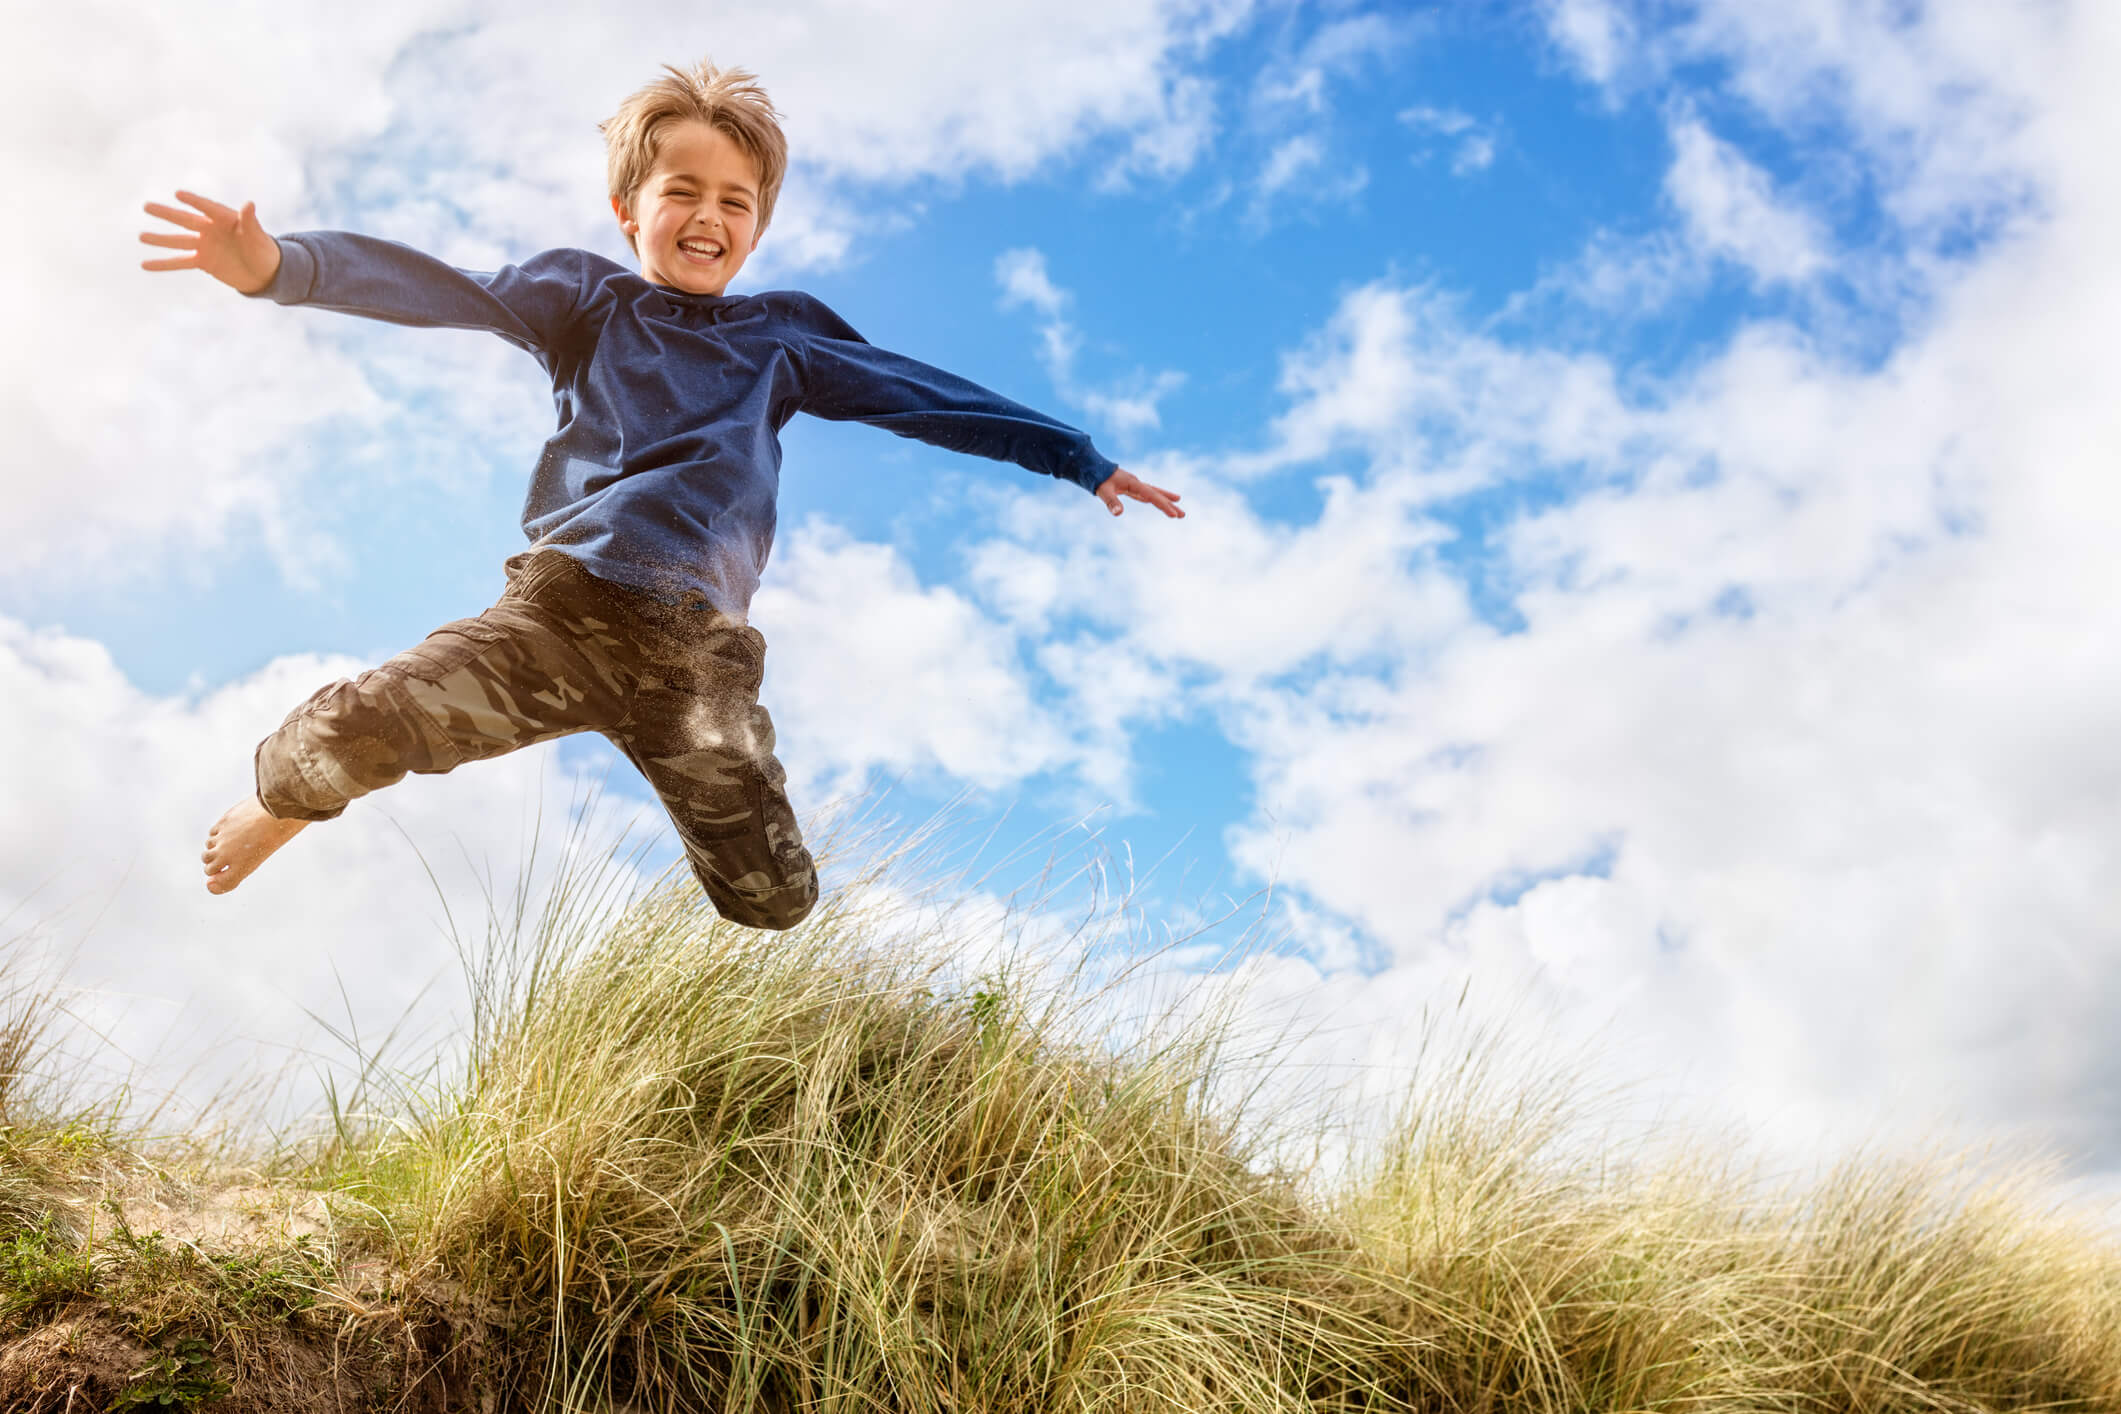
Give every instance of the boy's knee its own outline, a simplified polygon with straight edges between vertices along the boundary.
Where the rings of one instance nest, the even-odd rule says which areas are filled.
[[[777,931],[789,929],[802,922],[814,910],[819,894],[818,882],[814,867],[805,867],[800,876],[781,886],[764,889],[742,889],[732,885],[695,864],[694,871],[708,897],[722,917],[741,926]]]

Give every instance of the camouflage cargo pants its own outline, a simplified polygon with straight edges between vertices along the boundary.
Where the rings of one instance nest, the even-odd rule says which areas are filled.
[[[623,751],[660,795],[704,890],[723,916],[749,926],[786,929],[806,916],[818,897],[816,872],[787,799],[770,717],[757,702],[765,644],[758,632],[710,610],[674,607],[592,576],[570,556],[549,550],[510,559],[508,586],[499,602],[477,617],[453,621],[375,669],[323,687],[293,711],[256,752],[257,791],[265,810],[280,819],[332,819],[352,799],[416,773],[432,774],[570,733],[598,730]]]

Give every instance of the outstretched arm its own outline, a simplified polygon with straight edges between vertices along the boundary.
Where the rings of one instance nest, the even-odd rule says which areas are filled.
[[[297,233],[277,239],[262,228],[250,203],[239,211],[188,191],[176,195],[191,210],[150,202],[144,209],[182,231],[142,232],[142,243],[184,253],[141,262],[148,271],[200,269],[244,294],[413,326],[476,329],[492,332],[546,359],[568,337],[583,290],[610,262],[580,251],[554,251],[493,271],[463,270],[401,243],[351,233],[323,231]]]
[[[1107,505],[1114,516],[1122,514],[1121,496],[1155,506],[1169,518],[1183,518],[1185,513],[1176,503],[1181,494],[1148,484],[1121,467],[1097,486],[1095,494]]]
[[[797,407],[831,420],[855,420],[952,450],[1014,463],[1091,489],[1115,516],[1122,512],[1121,497],[1149,503],[1171,518],[1182,518],[1177,494],[1138,479],[1098,452],[1084,432],[941,369],[871,345],[827,307],[810,296],[777,296],[790,302],[799,332],[792,349],[804,383]]]
[[[282,260],[277,241],[257,221],[253,203],[246,202],[240,211],[195,193],[179,190],[175,196],[193,210],[153,202],[145,203],[145,212],[181,228],[187,235],[163,231],[141,232],[140,241],[147,245],[183,251],[184,255],[144,260],[141,268],[150,271],[199,269],[244,294],[254,294],[269,286]]]

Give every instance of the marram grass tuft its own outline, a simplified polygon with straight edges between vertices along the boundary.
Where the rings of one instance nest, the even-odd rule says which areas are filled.
[[[786,935],[730,927],[683,886],[647,898],[592,943],[522,958],[463,1089],[357,1160],[361,1197],[390,1219],[413,1269],[448,1281],[509,1333],[507,1386],[545,1407],[946,1411],[1300,1410],[1371,1405],[1382,1353],[1399,1339],[1367,1312],[1364,1266],[1345,1233],[1307,1209],[1292,1180],[1249,1164],[1231,1117],[1212,1107],[1214,1037],[1197,1033],[1116,1053],[1088,1031],[1081,997],[1030,995],[1002,980],[952,986],[937,939],[906,936],[892,913],[839,906]]]

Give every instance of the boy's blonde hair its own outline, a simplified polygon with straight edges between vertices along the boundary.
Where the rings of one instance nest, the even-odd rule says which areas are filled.
[[[665,65],[666,76],[657,78],[628,97],[614,116],[598,126],[606,141],[608,182],[612,198],[631,204],[636,191],[654,167],[664,129],[673,122],[696,119],[727,135],[753,162],[758,175],[758,232],[767,228],[786,169],[788,147],[773,104],[754,74],[742,69],[719,69],[707,58],[688,71]]]

